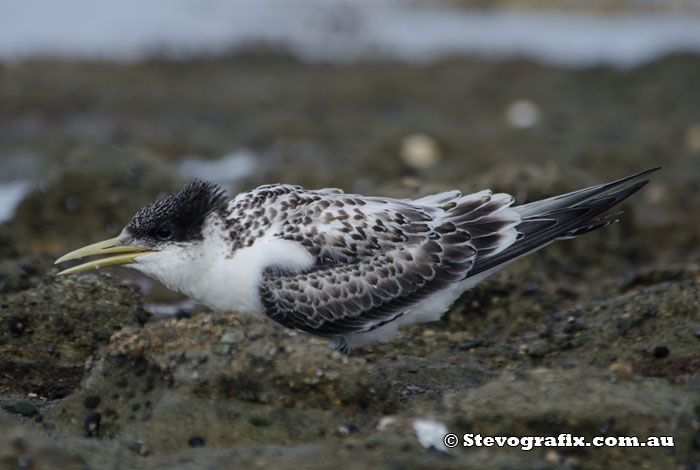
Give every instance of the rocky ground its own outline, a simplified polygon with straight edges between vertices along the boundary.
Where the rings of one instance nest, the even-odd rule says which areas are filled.
[[[0,67],[0,167],[41,183],[21,204],[15,217],[0,228],[0,468],[218,468],[229,466],[292,468],[403,468],[696,468],[700,463],[700,237],[698,219],[700,176],[700,57],[676,56],[632,70],[550,68],[524,61],[497,63],[458,58],[422,67],[382,63],[339,66],[303,64],[278,54],[250,54],[198,62],[153,62],[137,65],[41,61]],[[174,165],[188,154],[212,158],[246,146],[259,157],[255,173],[235,183],[240,189],[275,181],[407,197],[453,187],[467,191],[490,187],[515,194],[520,203],[662,165],[649,186],[624,205],[622,222],[520,261],[463,296],[440,322],[405,329],[391,342],[348,356],[332,352],[326,343],[238,313],[217,314],[191,305],[166,318],[151,306],[180,299],[118,270],[59,278],[52,260],[67,250],[116,234],[138,208],[183,183]],[[674,448],[458,448],[448,452],[429,431],[439,436],[447,432],[489,435],[674,436]],[[424,168],[399,155],[408,135],[428,134],[434,156]],[[540,113],[529,128],[517,128],[504,115],[516,100],[528,100]]]

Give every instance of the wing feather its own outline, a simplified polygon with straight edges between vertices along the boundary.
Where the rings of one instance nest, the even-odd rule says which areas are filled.
[[[603,212],[640,189],[646,182],[633,183],[655,169],[628,178],[521,206],[513,206],[512,196],[487,190],[464,196],[458,191],[445,192],[413,201],[357,196],[334,189],[307,191],[295,186],[271,185],[239,196],[231,203],[227,226],[239,241],[235,248],[249,246],[264,228],[278,238],[299,243],[317,261],[309,268],[293,271],[286,267],[269,266],[264,270],[259,287],[260,300],[266,315],[285,326],[317,335],[340,338],[373,331],[415,309],[419,312],[430,296],[439,296],[451,286],[484,272],[491,272],[558,239],[574,237],[614,222],[616,216],[600,217]],[[450,297],[457,291],[450,288]]]

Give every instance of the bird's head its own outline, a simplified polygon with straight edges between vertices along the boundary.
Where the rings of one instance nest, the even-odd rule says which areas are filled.
[[[117,265],[129,265],[147,274],[166,281],[173,271],[182,271],[183,263],[189,263],[199,256],[206,233],[209,217],[213,214],[221,214],[225,211],[227,199],[224,190],[215,184],[199,181],[195,181],[185,186],[181,191],[158,200],[138,211],[132,219],[117,237],[87,246],[71,252],[58,259],[56,263],[89,256],[110,255],[67,269],[58,274],[69,274]]]

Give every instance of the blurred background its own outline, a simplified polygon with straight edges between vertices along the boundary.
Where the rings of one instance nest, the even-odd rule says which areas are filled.
[[[521,202],[610,180],[660,165],[664,167],[649,187],[626,204],[623,223],[603,234],[591,234],[586,242],[565,245],[536,263],[549,263],[567,276],[596,278],[612,270],[617,276],[631,265],[663,265],[698,260],[698,218],[700,175],[700,1],[611,0],[601,1],[551,0],[454,1],[364,0],[125,0],[121,2],[5,0],[0,5],[0,254],[5,260],[47,255],[46,261],[81,244],[115,236],[141,206],[195,178],[216,181],[234,193],[263,183],[282,182],[314,187],[333,186],[364,194],[413,197],[445,189],[508,191]]]
[[[700,468],[700,356],[700,0],[120,0],[0,0],[0,409],[0,441],[0,462],[19,468],[229,468],[232,461],[244,468],[325,468],[330,460],[340,468]],[[118,234],[139,208],[197,178],[218,182],[232,194],[275,181],[410,199],[446,189],[505,191],[522,203],[619,178],[663,165],[644,189],[619,206],[621,222],[570,241],[561,241],[517,262],[465,293],[438,322],[405,328],[389,344],[373,346],[353,358],[332,354],[326,345],[254,317],[210,311],[127,269],[111,268],[95,275],[56,276],[55,258],[68,251]],[[447,455],[438,438],[447,431],[488,435],[675,436],[676,448],[538,449],[467,449]],[[428,417],[429,444],[418,435],[417,417]]]

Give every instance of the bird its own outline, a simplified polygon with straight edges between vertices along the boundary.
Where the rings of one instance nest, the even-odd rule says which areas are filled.
[[[66,269],[58,274],[70,274],[117,265],[133,268],[218,311],[236,311],[265,316],[288,328],[329,340],[330,347],[346,353],[364,345],[388,341],[400,327],[439,319],[464,292],[516,260],[533,253],[555,241],[573,238],[617,222],[619,213],[604,215],[609,209],[634,194],[650,181],[642,179],[661,168],[655,168],[612,182],[516,206],[512,195],[485,190],[465,195],[456,189],[413,200],[347,194],[336,188],[312,190],[289,184],[268,184],[237,195],[230,201],[221,187],[205,181],[193,180],[178,192],[159,199],[139,210],[117,237],[80,248],[59,258],[56,263],[96,255],[111,255]]]

